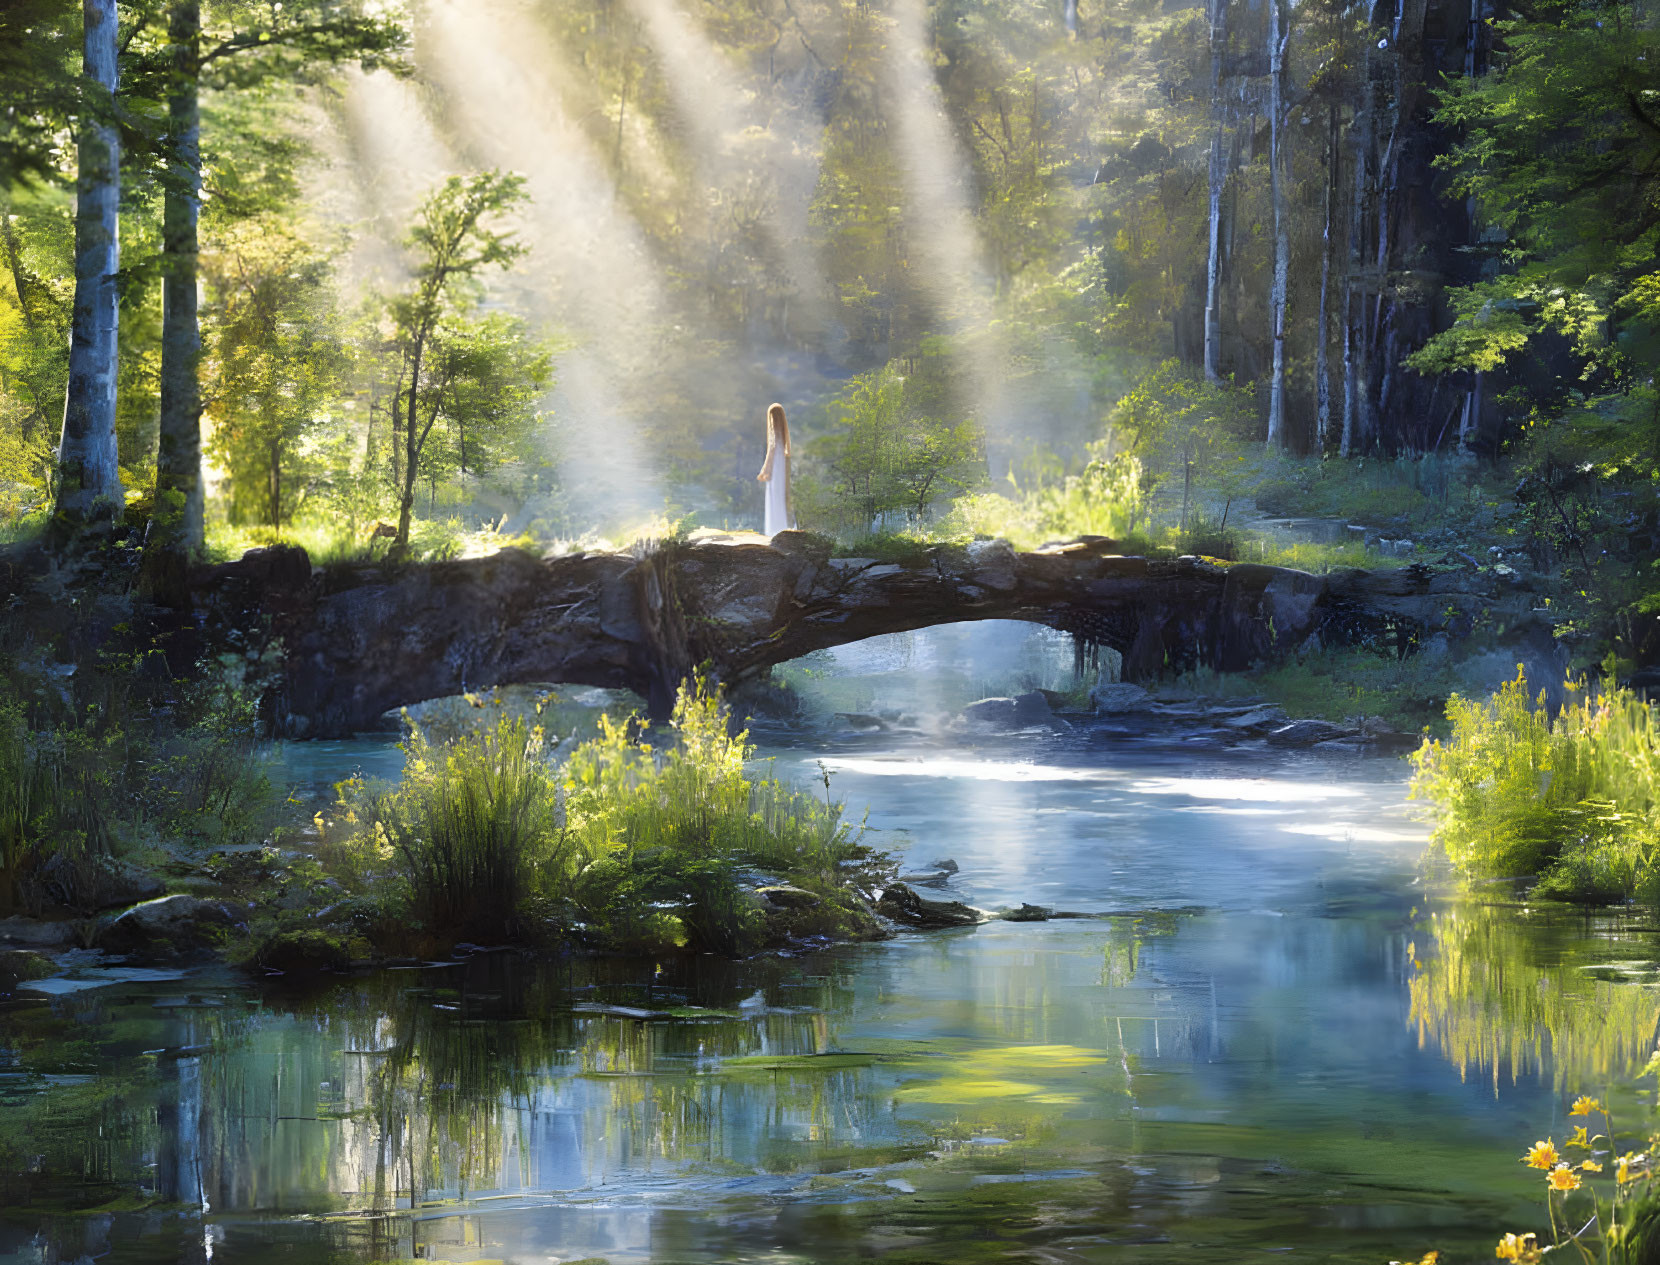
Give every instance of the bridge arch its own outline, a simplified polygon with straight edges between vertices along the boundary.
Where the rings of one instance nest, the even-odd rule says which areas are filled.
[[[1316,645],[1394,630],[1404,648],[1429,629],[1466,630],[1474,613],[1497,604],[1490,582],[1472,570],[1308,573],[1269,566],[1123,556],[1112,541],[1088,538],[1024,553],[996,541],[922,548],[890,558],[835,557],[829,541],[796,531],[776,535],[704,533],[633,550],[543,557],[513,549],[483,558],[421,564],[357,564],[314,570],[303,550],[290,546],[259,550],[194,576],[199,611],[210,624],[231,625],[251,648],[280,643],[284,667],[269,700],[275,729],[291,737],[336,736],[372,727],[384,712],[421,700],[506,684],[552,681],[631,689],[664,712],[684,676],[706,664],[723,680],[737,681],[804,654],[877,635],[974,620],[1015,619],[1045,625],[1121,653],[1125,681],[1201,664],[1228,672]]]

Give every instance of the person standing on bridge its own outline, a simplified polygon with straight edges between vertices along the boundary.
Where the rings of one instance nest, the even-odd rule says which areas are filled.
[[[769,536],[794,527],[790,513],[788,484],[790,451],[789,432],[784,410],[781,404],[772,403],[767,410],[767,448],[764,463],[757,477],[765,486],[764,517],[764,533]]]

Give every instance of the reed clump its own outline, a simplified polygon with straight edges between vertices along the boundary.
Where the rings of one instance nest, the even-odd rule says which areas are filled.
[[[1436,815],[1435,844],[1459,873],[1477,879],[1537,876],[1535,894],[1591,903],[1660,899],[1660,740],[1653,707],[1633,691],[1614,685],[1611,663],[1600,686],[1581,680],[1567,683],[1567,702],[1552,716],[1544,693],[1532,696],[1523,671],[1485,700],[1453,695],[1446,706],[1452,734],[1444,741],[1427,740],[1414,757],[1413,796],[1431,801]]]
[[[434,938],[562,939],[613,952],[705,951],[742,956],[788,936],[871,934],[877,926],[859,891],[876,880],[887,861],[860,842],[861,828],[845,820],[840,805],[788,786],[767,770],[755,770],[746,733],[733,733],[719,687],[701,677],[681,687],[671,721],[669,741],[656,746],[636,721],[601,717],[599,735],[573,747],[562,763],[554,762],[541,726],[503,713],[483,728],[436,744],[415,729],[406,745],[405,777],[397,789],[373,791],[354,783],[345,785],[349,838],[330,858],[366,891],[386,893],[388,883],[422,929]],[[776,909],[758,890],[781,882],[797,890],[792,909]]]

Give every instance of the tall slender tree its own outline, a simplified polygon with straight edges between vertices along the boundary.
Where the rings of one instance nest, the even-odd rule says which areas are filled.
[[[523,176],[490,170],[470,177],[451,177],[425,199],[408,240],[414,256],[413,287],[389,303],[399,367],[391,404],[393,436],[398,458],[399,521],[393,548],[407,549],[417,485],[427,441],[440,415],[443,391],[429,389],[429,361],[443,321],[472,307],[473,289],[487,268],[506,268],[526,250],[498,220],[526,199]]]
[[[120,146],[115,114],[118,46],[116,0],[82,0],[85,96],[77,141],[75,240],[75,290],[64,417],[58,456],[58,485],[53,533],[61,541],[95,523],[119,520],[125,501],[119,473],[115,427],[117,374]]]
[[[1290,243],[1289,211],[1286,204],[1285,123],[1285,59],[1289,34],[1285,31],[1281,0],[1268,0],[1269,19],[1268,30],[1270,72],[1270,182],[1273,228],[1273,256],[1270,308],[1272,351],[1267,443],[1271,449],[1286,445],[1285,421],[1286,401],[1285,370],[1286,316]]]
[[[404,68],[398,54],[408,38],[402,24],[384,16],[363,14],[327,0],[297,0],[262,11],[259,21],[217,29],[209,47],[203,51],[201,0],[173,0],[169,7],[169,36],[164,65],[169,110],[168,171],[164,195],[163,260],[164,293],[157,465],[157,503],[147,546],[153,575],[159,566],[177,576],[178,559],[163,565],[160,554],[189,555],[202,547],[205,527],[201,463],[201,391],[199,373],[202,343],[198,310],[198,226],[201,192],[200,97],[204,75],[224,61],[229,79],[243,88],[275,75],[301,76],[311,64],[355,60],[368,67]]]
[[[152,530],[167,533],[183,552],[198,550],[203,542],[203,502],[200,424],[202,404],[199,368],[201,337],[198,310],[198,230],[201,184],[199,78],[201,17],[199,0],[175,0],[169,11],[168,77],[169,157],[163,216],[163,308],[157,465],[157,493]]]
[[[1210,66],[1211,139],[1208,176],[1208,244],[1203,354],[1204,370],[1207,380],[1213,383],[1220,381],[1221,212],[1224,177],[1224,107],[1222,97],[1222,62],[1226,37],[1227,0],[1208,0],[1207,8]]]

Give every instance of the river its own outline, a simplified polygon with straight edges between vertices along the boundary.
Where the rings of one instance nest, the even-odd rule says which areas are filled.
[[[921,865],[949,857],[960,867],[947,893],[987,908],[1029,901],[1096,917],[934,932],[796,957],[532,963],[501,953],[302,986],[208,971],[59,993],[22,993],[0,1015],[0,1165],[15,1196],[0,1224],[0,1261],[509,1260],[519,1262],[1233,1262],[1258,1256],[1379,1263],[1439,1248],[1456,1259],[1488,1258],[1500,1230],[1544,1228],[1537,1186],[1515,1159],[1535,1137],[1564,1134],[1564,1094],[1610,1091],[1652,1041],[1654,933],[1630,916],[1585,916],[1432,893],[1417,878],[1426,831],[1405,798],[1405,764],[1384,758],[1202,749],[1177,726],[1142,734],[1131,723],[1111,731],[918,740],[884,734],[775,733],[763,754],[804,784],[829,771],[835,795],[868,815],[873,840]],[[386,761],[383,746],[341,743],[306,754],[320,768]]]

